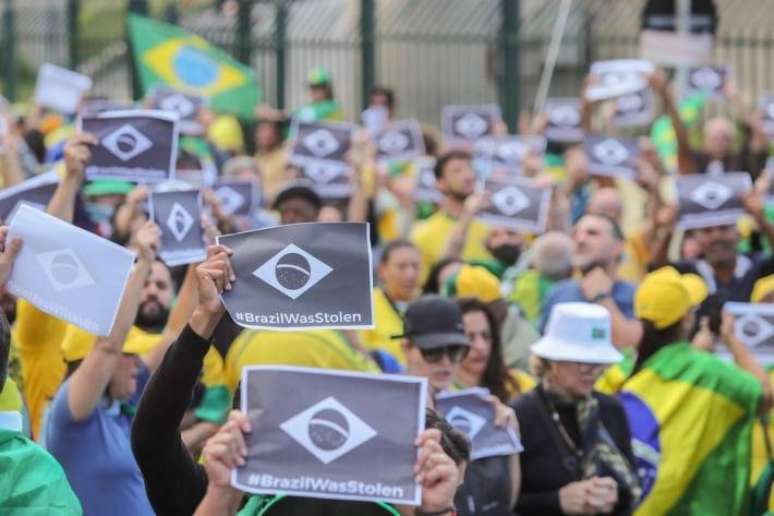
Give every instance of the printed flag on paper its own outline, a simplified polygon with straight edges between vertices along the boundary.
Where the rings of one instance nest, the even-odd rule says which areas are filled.
[[[244,119],[252,119],[255,107],[261,98],[254,71],[250,68],[240,63],[221,49],[211,44],[201,37],[178,27],[130,13],[128,20],[128,31],[138,77],[144,94],[154,85],[163,84],[187,93],[207,98],[213,110],[233,114]]]
[[[708,353],[694,351],[689,343],[677,343],[663,348],[645,362],[644,367],[624,384],[620,397],[632,428],[632,446],[643,489],[642,501],[636,510],[635,515],[666,514],[670,515],[687,514],[743,514],[749,491],[751,444],[751,433],[761,395],[761,387],[756,379]]]

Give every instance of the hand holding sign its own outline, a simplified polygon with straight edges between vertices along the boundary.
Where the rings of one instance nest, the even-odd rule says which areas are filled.
[[[250,421],[245,414],[234,409],[229,415],[228,421],[207,442],[202,452],[206,472],[210,484],[220,488],[230,488],[231,471],[237,467],[245,464],[247,456],[247,447],[243,433],[249,433],[251,429]]]
[[[81,132],[75,134],[66,144],[64,150],[64,154],[66,177],[83,181],[85,167],[91,158],[91,148],[99,143],[93,134]]]
[[[14,261],[22,246],[22,241],[19,239],[15,239],[9,243],[7,241],[7,237],[9,229],[6,225],[5,226],[0,227],[0,287],[4,287],[13,266]]]
[[[138,253],[138,260],[144,261],[150,264],[155,260],[160,246],[161,238],[161,230],[154,222],[148,221],[136,232],[135,242]]]
[[[441,432],[435,428],[423,431],[415,443],[419,448],[418,458],[414,470],[416,475],[415,480],[422,485],[422,510],[427,513],[432,513],[453,507],[454,496],[461,481],[459,469],[452,459],[445,453],[441,445]]]

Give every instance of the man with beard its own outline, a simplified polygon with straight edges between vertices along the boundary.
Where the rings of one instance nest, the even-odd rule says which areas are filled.
[[[481,196],[474,194],[476,177],[471,165],[471,156],[466,151],[453,150],[441,156],[435,166],[436,187],[444,195],[439,210],[426,220],[416,225],[411,234],[410,239],[420,251],[423,261],[423,269],[422,284],[433,265],[446,256],[459,256],[467,261],[473,260],[490,259],[491,256],[485,245],[489,230],[487,226],[474,218],[483,200]]]

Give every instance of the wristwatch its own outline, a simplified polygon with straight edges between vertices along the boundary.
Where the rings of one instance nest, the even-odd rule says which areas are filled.
[[[589,301],[593,303],[598,303],[601,301],[612,297],[611,293],[607,292],[608,293],[600,293],[594,296],[594,297]]]

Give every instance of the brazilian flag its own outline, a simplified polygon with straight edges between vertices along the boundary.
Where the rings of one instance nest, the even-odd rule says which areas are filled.
[[[760,384],[753,376],[709,353],[694,349],[686,342],[666,346],[645,361],[643,368],[625,382],[619,396],[627,414],[632,432],[632,445],[643,486],[643,497],[635,512],[637,516],[661,515],[718,516],[747,514],[750,500],[750,487],[752,432],[762,392]]]
[[[151,87],[157,84],[163,84],[175,89],[207,98],[212,109],[221,113],[229,113],[248,120],[254,118],[254,109],[260,99],[260,92],[253,70],[237,61],[225,52],[211,44],[201,37],[178,27],[134,14],[128,14],[128,32],[134,58],[135,67],[144,94]]]

